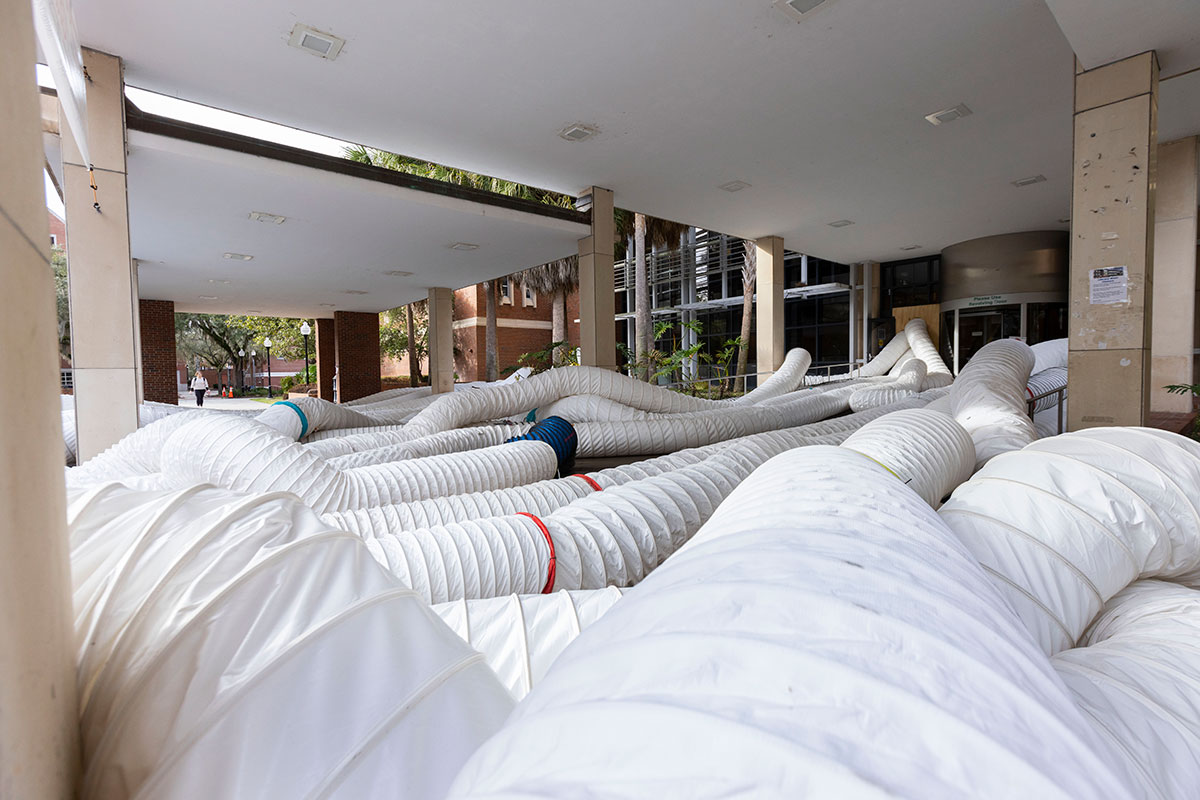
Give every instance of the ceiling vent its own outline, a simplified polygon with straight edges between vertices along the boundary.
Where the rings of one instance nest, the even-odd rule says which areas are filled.
[[[803,21],[820,7],[830,4],[832,0],[775,0],[774,6],[797,22]]]
[[[728,192],[736,192],[752,186],[748,183],[740,180],[734,180],[721,185],[718,188]]]
[[[849,226],[854,224],[853,221],[842,219],[844,220],[839,220],[828,223],[829,226],[836,228],[840,228]]]
[[[1048,179],[1043,175],[1040,174],[1012,181],[1012,184],[1018,188],[1044,182]]]
[[[352,295],[367,295],[369,292],[362,290],[345,290],[343,294]]]
[[[460,251],[473,251],[479,249],[480,245],[466,242],[456,242],[449,245],[449,249]]]
[[[905,246],[900,248],[901,251],[912,251],[920,249],[920,245],[911,245]]]
[[[961,103],[953,107],[941,110],[925,116],[925,119],[932,125],[937,126],[960,119],[973,113],[966,105]]]
[[[286,221],[286,217],[265,212],[254,211],[249,213],[249,219],[253,221],[257,221],[265,223],[281,224]]]
[[[389,276],[398,277],[411,277],[414,273],[410,271],[398,270],[390,270],[382,273]]]
[[[599,132],[597,128],[581,123],[575,123],[565,127],[558,132],[559,137],[570,142],[581,142],[595,137]]]
[[[336,58],[345,43],[343,39],[298,23],[292,30],[288,43],[291,46],[318,57],[329,60]]]
[[[252,255],[229,252],[223,253],[223,258],[227,260],[245,261],[249,261],[253,259]]]

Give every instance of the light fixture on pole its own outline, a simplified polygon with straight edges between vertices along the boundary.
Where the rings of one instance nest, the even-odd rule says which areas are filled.
[[[273,397],[272,377],[271,372],[270,351],[272,343],[269,337],[263,339],[263,344],[266,351],[266,360],[268,376],[268,398]]]
[[[244,361],[245,353],[244,349],[239,349],[238,353],[239,359],[238,368],[243,371],[241,378],[241,384],[240,390],[244,392],[246,387],[245,388]]]
[[[250,365],[251,369],[251,382],[253,387],[257,389],[257,377],[255,369],[255,365],[256,349],[250,350],[251,361]]]
[[[308,338],[311,333],[311,328],[305,319],[299,329],[304,341],[304,382],[307,383],[309,378],[308,373],[309,361]]]

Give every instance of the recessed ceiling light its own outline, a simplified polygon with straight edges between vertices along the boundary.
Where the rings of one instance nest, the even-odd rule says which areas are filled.
[[[227,260],[249,261],[253,259],[252,255],[243,254],[237,253],[227,252],[223,254],[223,258]]]
[[[735,180],[720,185],[718,188],[728,192],[736,192],[751,186],[749,183],[739,180]]]
[[[592,126],[580,123],[575,123],[565,127],[558,132],[558,135],[565,140],[572,142],[580,142],[594,137],[599,133],[599,129]]]
[[[247,312],[249,314],[260,314],[263,312],[259,309],[248,309]]]
[[[209,301],[219,300],[218,296],[204,295],[200,295],[198,299]]]
[[[211,284],[229,285],[231,282],[230,280],[216,279],[210,279],[207,281]]]
[[[281,224],[287,219],[284,216],[272,214],[265,212],[253,211],[248,214],[250,220],[262,222],[266,223]]]
[[[911,251],[915,250],[920,249],[920,245],[911,245],[909,246],[905,246],[900,248],[900,250],[905,251]]]
[[[479,249],[480,245],[472,243],[462,242],[456,242],[448,245],[449,249],[461,251],[471,251]]]
[[[1012,185],[1019,187],[1023,187],[1043,182],[1044,182],[1048,179],[1043,175],[1039,174],[1036,175],[1012,181]]]
[[[343,294],[352,295],[365,295],[369,293],[363,290],[345,290]]]
[[[925,119],[931,124],[937,126],[971,115],[973,112],[964,104],[959,104],[955,106],[941,110],[925,116]]]
[[[804,20],[808,15],[819,7],[825,4],[829,0],[775,0],[774,6],[798,22]]]
[[[843,219],[844,220],[839,220],[828,223],[829,226],[837,228],[841,228],[855,224],[854,222],[849,220]]]
[[[413,275],[413,273],[409,271],[399,270],[390,270],[382,273],[389,276],[400,277],[408,277]]]
[[[288,41],[289,45],[321,58],[329,60],[336,58],[346,41],[338,37],[301,24],[296,24],[293,28]]]
[[[327,303],[321,303],[320,305],[321,307],[330,308],[335,308],[337,304]]]

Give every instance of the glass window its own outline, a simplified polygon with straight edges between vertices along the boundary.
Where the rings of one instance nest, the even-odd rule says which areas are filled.
[[[822,298],[818,299],[819,307],[819,319],[821,323],[849,323],[849,302],[848,297],[837,297]]]

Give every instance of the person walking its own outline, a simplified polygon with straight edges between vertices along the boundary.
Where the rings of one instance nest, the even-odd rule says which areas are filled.
[[[199,370],[197,370],[190,384],[190,388],[195,392],[196,403],[197,407],[203,407],[204,396],[210,386]]]

